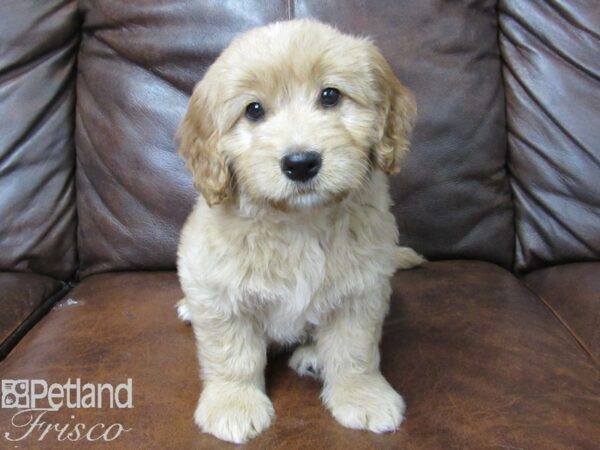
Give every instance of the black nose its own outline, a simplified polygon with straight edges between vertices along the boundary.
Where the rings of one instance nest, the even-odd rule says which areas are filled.
[[[281,168],[284,174],[290,179],[294,181],[304,182],[314,177],[319,172],[321,165],[321,157],[319,153],[314,151],[305,151],[303,152],[297,152],[288,154],[281,159]]]

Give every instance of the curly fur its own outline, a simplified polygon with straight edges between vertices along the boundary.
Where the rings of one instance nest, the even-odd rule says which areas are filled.
[[[420,264],[424,260],[412,250],[397,246],[398,234],[388,191],[387,175],[397,172],[409,146],[409,135],[417,113],[413,95],[400,83],[379,51],[368,39],[352,37],[315,21],[296,20],[254,29],[239,37],[222,53],[195,88],[179,132],[180,153],[187,162],[201,196],[183,228],[178,253],[178,271],[185,297],[179,304],[179,316],[191,322],[197,341],[203,388],[195,418],[201,429],[229,442],[245,442],[268,426],[275,412],[263,389],[267,343],[309,343],[296,351],[289,363],[300,373],[316,375],[324,381],[322,400],[339,422],[347,427],[383,432],[398,428],[405,408],[401,398],[379,373],[379,339],[391,292],[389,280],[395,270]],[[322,154],[322,166],[318,175],[308,183],[298,184],[283,176],[279,161],[287,151],[307,148]],[[340,104],[333,108],[321,108],[317,100],[322,89],[333,86],[343,94]],[[245,105],[260,100],[267,114],[257,123],[244,118]]]

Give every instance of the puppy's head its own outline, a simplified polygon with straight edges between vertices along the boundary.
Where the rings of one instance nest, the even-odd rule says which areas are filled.
[[[326,25],[313,21],[299,20],[278,23],[249,31],[233,42],[218,58],[195,88],[178,134],[181,153],[193,173],[195,184],[210,206],[231,200],[237,192],[258,203],[289,209],[312,207],[340,199],[352,191],[360,189],[372,170],[381,170],[389,174],[397,172],[402,158],[409,148],[409,136],[416,114],[414,96],[398,80],[378,49],[368,40],[345,35]]]

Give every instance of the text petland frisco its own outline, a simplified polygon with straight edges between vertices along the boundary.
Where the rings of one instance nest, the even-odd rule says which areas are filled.
[[[68,378],[65,383],[50,383],[42,379],[2,379],[1,384],[1,409],[16,409],[10,421],[11,430],[2,434],[6,441],[17,442],[32,439],[40,441],[51,439],[59,441],[113,441],[134,429],[117,422],[108,424],[101,422],[90,424],[77,421],[75,409],[130,409],[134,407],[133,398],[133,380],[129,378],[121,384],[83,382],[80,378]],[[53,415],[64,408],[75,410],[70,416],[70,421],[60,423],[53,421]]]

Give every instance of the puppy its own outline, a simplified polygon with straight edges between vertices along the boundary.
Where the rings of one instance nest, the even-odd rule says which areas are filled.
[[[196,338],[203,388],[195,414],[195,421],[203,431],[230,442],[243,443],[269,426],[275,411],[265,392],[264,372],[268,343],[300,344],[289,363],[300,375],[311,374],[323,379],[322,401],[341,425],[380,433],[395,430],[402,420],[405,407],[402,399],[380,374],[378,344],[391,293],[390,278],[396,269],[416,266],[424,260],[412,250],[397,246],[398,234],[388,191],[387,175],[396,173],[409,147],[409,135],[417,112],[413,95],[400,83],[377,48],[368,39],[351,37],[317,21],[295,20],[254,29],[239,37],[222,53],[195,88],[178,133],[181,154],[193,174],[196,188],[202,194],[183,228],[178,253],[178,272],[185,297],[179,304],[180,315],[191,322]]]

